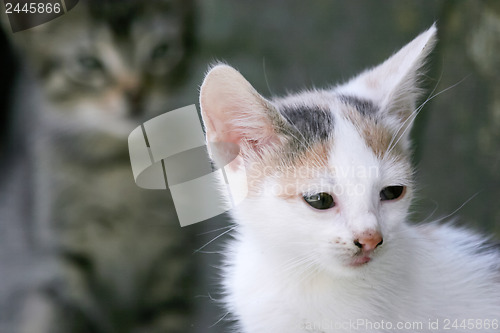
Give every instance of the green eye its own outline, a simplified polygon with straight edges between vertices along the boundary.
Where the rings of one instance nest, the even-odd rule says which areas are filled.
[[[79,57],[78,60],[79,64],[86,70],[91,71],[103,70],[103,66],[100,60],[93,56],[89,56],[85,55]]]
[[[156,46],[153,50],[151,54],[151,59],[153,60],[160,59],[166,56],[168,53],[170,47],[169,46],[167,43],[160,43],[160,44]]]
[[[390,186],[383,188],[380,193],[380,197],[381,201],[387,201],[394,200],[399,198],[403,195],[405,191],[405,187],[403,186]]]
[[[306,202],[312,207],[319,210],[323,210],[331,208],[335,206],[335,203],[333,198],[330,194],[323,192],[319,193],[317,193],[312,195],[308,195],[303,197]]]

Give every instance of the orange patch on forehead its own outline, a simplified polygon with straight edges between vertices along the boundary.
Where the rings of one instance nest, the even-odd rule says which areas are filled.
[[[312,146],[308,149],[302,154],[298,156],[296,163],[297,167],[304,167],[311,168],[315,167],[319,168],[328,167],[329,150],[330,152],[329,146],[329,142],[325,142],[323,143],[318,143]]]
[[[388,129],[368,117],[364,116],[354,108],[349,106],[345,106],[344,113],[345,118],[351,122],[356,128],[368,147],[373,151],[376,156],[383,157],[389,148],[392,139],[392,135]]]
[[[272,192],[279,197],[288,198],[296,197],[303,192],[305,187],[309,184],[311,179],[317,178],[320,173],[328,169],[328,160],[329,152],[328,143],[318,143],[305,150],[298,152],[288,152],[276,153],[272,156],[269,156],[256,163],[246,166],[248,189],[248,196],[259,196],[265,189],[265,184],[272,184]]]
[[[318,179],[328,170],[329,146],[329,142],[324,142],[322,143],[318,143],[313,146],[299,155],[292,165],[284,170],[279,170],[279,172],[276,176],[275,186],[276,184],[275,194],[280,197],[287,199],[292,199],[301,195],[308,190],[312,179]]]

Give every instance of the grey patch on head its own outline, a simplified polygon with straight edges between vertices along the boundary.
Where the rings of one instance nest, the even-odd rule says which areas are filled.
[[[291,129],[298,132],[298,139],[304,139],[310,142],[327,140],[332,135],[334,127],[334,115],[328,110],[323,109],[316,105],[308,106],[310,105],[298,105],[295,104],[291,105],[281,105],[277,107],[279,111],[291,126]]]
[[[364,116],[369,116],[374,115],[378,112],[378,108],[372,101],[350,95],[339,95],[338,97],[341,102],[348,105],[353,106],[360,113]]]

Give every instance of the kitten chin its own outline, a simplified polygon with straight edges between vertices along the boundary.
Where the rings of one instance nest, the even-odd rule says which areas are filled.
[[[492,321],[500,314],[500,252],[487,248],[483,239],[467,231],[447,225],[414,226],[408,223],[408,214],[414,191],[409,132],[419,109],[416,103],[421,92],[418,86],[422,66],[435,43],[436,29],[434,25],[381,64],[332,89],[307,91],[269,100],[263,97],[232,67],[219,63],[209,71],[200,89],[200,103],[208,143],[223,142],[239,145],[241,161],[248,184],[248,197],[232,212],[236,224],[235,239],[228,245],[224,281],[227,309],[238,322],[238,332],[252,333],[281,332],[346,332],[351,330],[338,324],[361,321],[374,323],[421,322],[424,326],[430,320],[477,318]],[[242,168],[228,169],[228,175],[242,180]],[[212,159],[221,160],[220,151],[211,151]],[[432,328],[423,326],[415,331],[430,332]],[[360,330],[372,332],[383,330],[360,327]]]

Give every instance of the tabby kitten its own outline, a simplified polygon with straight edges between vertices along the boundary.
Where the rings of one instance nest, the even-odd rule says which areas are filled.
[[[143,191],[136,186],[131,175],[126,138],[131,131],[143,121],[168,110],[175,104],[173,94],[185,75],[191,45],[193,5],[191,1],[97,1],[81,1],[73,10],[49,23],[10,36],[25,64],[23,72],[18,79],[15,109],[18,141],[25,150],[12,157],[1,186],[4,190],[1,197],[2,227],[18,230],[18,244],[25,243],[24,250],[9,249],[30,262],[9,286],[16,285],[17,297],[3,299],[18,299],[18,322],[22,322],[21,332],[31,333],[38,332],[187,332],[190,316],[189,287],[192,282],[190,260],[189,233],[180,229],[172,202],[168,192]]]
[[[392,332],[396,331],[431,332],[452,329],[450,322],[465,320],[475,332],[487,327],[499,333],[500,295],[500,252],[487,245],[483,238],[448,224],[412,225],[408,223],[408,211],[414,192],[410,152],[409,130],[419,109],[416,102],[420,92],[418,82],[422,67],[435,42],[436,27],[431,27],[379,66],[368,70],[346,83],[330,89],[305,91],[282,98],[265,99],[234,69],[226,65],[218,65],[211,69],[201,86],[200,101],[208,142],[228,142],[240,145],[240,155],[226,169],[229,178],[235,180],[234,191],[248,191],[246,200],[234,209],[235,238],[227,248],[227,265],[224,271],[225,305],[238,323],[236,331],[245,333],[366,332]],[[218,161],[220,152],[212,150],[212,157]]]

